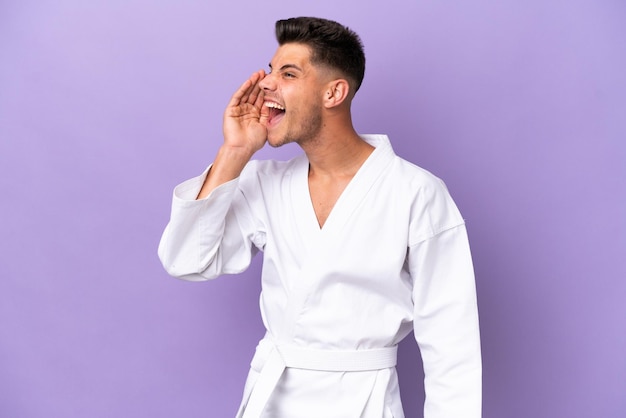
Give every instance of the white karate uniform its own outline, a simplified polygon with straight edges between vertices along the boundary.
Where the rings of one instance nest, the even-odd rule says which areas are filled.
[[[375,148],[339,198],[322,229],[318,224],[308,190],[308,161],[304,155],[285,162],[250,161],[239,178],[217,187],[206,199],[195,200],[207,173],[178,185],[174,192],[171,217],[159,246],[159,255],[166,270],[172,275],[187,280],[204,280],[245,271],[255,253],[263,250],[261,313],[267,332],[253,359],[238,417],[297,418],[404,417],[395,367],[395,346],[413,330],[420,349],[425,370],[425,418],[478,418],[481,414],[481,361],[478,317],[473,269],[464,221],[441,180],[395,155],[385,135],[363,135]]]

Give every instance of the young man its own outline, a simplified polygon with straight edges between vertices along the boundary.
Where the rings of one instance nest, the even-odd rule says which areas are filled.
[[[225,111],[223,127],[224,141],[207,173],[179,185],[174,192],[172,214],[159,246],[159,255],[168,273],[187,280],[203,280],[246,270],[255,252],[264,251],[260,308],[267,332],[257,347],[237,417],[298,418],[403,417],[395,365],[397,344],[412,330],[420,347],[425,373],[425,418],[479,417],[481,413],[481,359],[474,276],[464,221],[440,179],[395,155],[386,136],[359,136],[352,125],[350,106],[364,76],[365,57],[357,34],[335,22],[314,18],[297,18],[276,22],[278,46],[267,75],[263,70],[254,74],[234,94]],[[250,160],[266,142],[275,147],[295,141],[305,154],[287,162]]]

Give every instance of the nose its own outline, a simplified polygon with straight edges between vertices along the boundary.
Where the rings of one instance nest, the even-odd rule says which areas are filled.
[[[264,78],[259,82],[259,87],[265,91],[271,91],[276,89],[276,83],[273,75],[271,72],[266,74]]]

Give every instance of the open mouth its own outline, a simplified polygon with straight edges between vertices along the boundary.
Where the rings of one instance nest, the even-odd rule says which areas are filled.
[[[285,113],[285,107],[279,104],[274,102],[268,101],[263,104],[269,109],[268,126],[274,126],[280,122],[283,117]]]

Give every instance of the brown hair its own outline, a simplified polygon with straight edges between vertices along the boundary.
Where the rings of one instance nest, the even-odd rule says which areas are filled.
[[[276,38],[280,46],[287,43],[301,43],[308,46],[311,50],[311,62],[315,64],[321,64],[340,71],[354,86],[356,93],[361,85],[365,70],[365,57],[362,43],[359,36],[352,30],[334,21],[320,18],[308,17],[299,17],[276,21]]]

